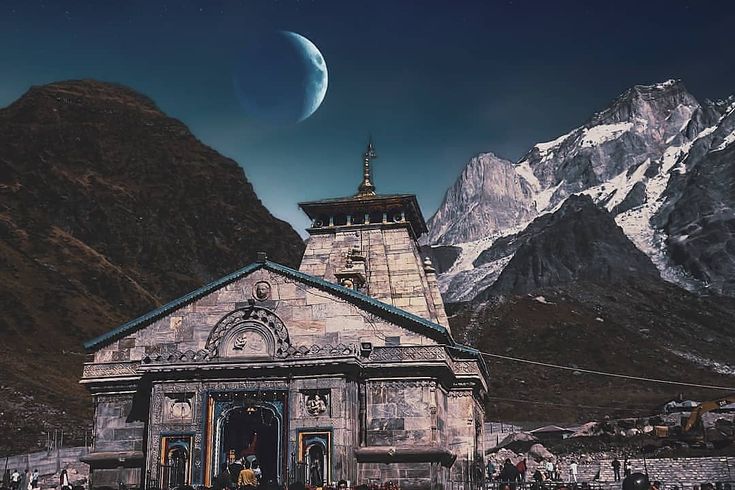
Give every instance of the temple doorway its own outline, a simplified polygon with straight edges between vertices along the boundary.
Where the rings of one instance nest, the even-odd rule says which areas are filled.
[[[320,487],[325,483],[324,474],[324,469],[327,468],[325,449],[321,444],[314,444],[308,448],[307,455],[307,483],[314,486]]]
[[[231,409],[225,415],[224,421],[221,427],[220,452],[220,463],[230,463],[235,459],[244,459],[252,465],[257,464],[262,472],[261,481],[266,482],[271,480],[275,482],[281,481],[281,428],[282,424],[276,410],[266,403],[253,402],[244,406]]]
[[[166,489],[179,487],[190,484],[191,478],[191,456],[190,452],[191,444],[191,436],[164,436],[162,439],[162,450],[161,459],[159,463],[159,473],[162,479],[161,483],[161,487]]]
[[[331,431],[314,431],[307,430],[303,431],[299,431],[298,439],[299,449],[299,460],[302,465],[303,472],[300,476],[307,483],[313,486],[318,487],[327,484],[331,481],[332,474],[331,461],[332,445],[331,440],[332,436]]]

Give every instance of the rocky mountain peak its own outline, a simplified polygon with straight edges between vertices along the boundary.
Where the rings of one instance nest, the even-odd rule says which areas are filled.
[[[511,161],[498,157],[492,153],[482,153],[471,158],[452,187],[447,191],[444,201],[439,209],[429,221],[430,231],[426,241],[433,244],[456,242],[483,236],[487,233],[507,228],[512,223],[529,219],[532,215],[531,186],[517,174]]]
[[[479,155],[470,160],[465,169],[445,197],[445,201],[429,222],[428,243],[450,245],[469,242],[504,232],[521,225],[541,213],[553,210],[570,195],[586,191],[615,179],[626,180],[626,175],[645,163],[662,160],[667,146],[686,142],[719,117],[714,109],[704,110],[680,80],[668,80],[657,84],[633,86],[613,100],[608,107],[596,113],[583,125],[550,141],[534,145],[521,160],[512,167],[515,175],[511,174],[508,162],[489,153]],[[631,189],[622,190],[610,186],[596,192],[596,202],[603,203],[615,197],[616,201],[609,209],[622,202]],[[637,187],[634,201],[640,201],[641,187]],[[498,190],[497,185],[502,181],[508,190]]]
[[[152,99],[125,86],[118,84],[88,79],[61,81],[39,86],[33,86],[17,100],[5,109],[16,117],[32,117],[35,122],[51,117],[66,116],[77,113],[84,113],[115,114],[122,110],[126,112],[136,111],[143,115],[165,117]]]
[[[661,277],[650,259],[628,239],[610,214],[596,205],[590,197],[585,195],[574,195],[569,197],[555,213],[544,215],[535,220],[515,238],[517,248],[512,258],[486,294],[490,296],[507,293],[525,293],[540,288],[581,281],[603,284],[645,280],[657,280]]]
[[[611,124],[623,122],[633,122],[637,118],[650,122],[655,122],[663,118],[670,118],[673,112],[680,111],[684,108],[695,108],[699,106],[698,102],[687,90],[683,83],[679,80],[668,80],[664,82],[650,85],[636,85],[630,88],[618,97],[605,109],[595,114],[586,125],[590,127],[602,124]]]

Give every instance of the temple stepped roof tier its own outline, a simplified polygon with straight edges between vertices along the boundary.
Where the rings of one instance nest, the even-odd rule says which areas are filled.
[[[403,194],[387,195],[354,196],[299,203],[300,207],[312,221],[312,225],[308,230],[310,234],[326,232],[335,227],[364,227],[372,225],[374,227],[408,227],[412,237],[417,238],[428,231],[415,195]]]

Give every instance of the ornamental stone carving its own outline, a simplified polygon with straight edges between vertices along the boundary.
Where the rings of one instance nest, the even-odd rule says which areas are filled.
[[[328,403],[327,395],[316,393],[310,395],[306,395],[305,409],[308,414],[314,416],[319,416],[325,414],[327,411],[327,401]]]
[[[256,300],[260,301],[264,301],[268,300],[271,296],[271,288],[270,284],[266,281],[258,281],[253,287],[252,295]]]
[[[220,320],[211,332],[204,349],[213,357],[227,358],[231,357],[240,358],[282,358],[287,356],[291,347],[288,331],[279,317],[269,310],[261,307],[245,307],[231,312]],[[258,294],[255,290],[253,294]]]

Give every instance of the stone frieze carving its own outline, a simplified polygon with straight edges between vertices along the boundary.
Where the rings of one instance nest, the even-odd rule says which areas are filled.
[[[356,344],[344,344],[340,343],[336,345],[332,345],[328,344],[323,346],[317,345],[293,347],[289,348],[288,353],[288,357],[298,358],[305,357],[316,357],[353,356],[357,355],[359,350]]]
[[[383,380],[379,381],[368,381],[367,385],[371,387],[403,389],[405,388],[426,387],[433,388],[437,388],[437,382],[433,380],[389,380]]]
[[[472,397],[473,397],[473,392],[471,391],[449,391],[446,395],[453,398]]]
[[[139,363],[135,362],[120,362],[116,363],[92,363],[84,365],[82,379],[98,378],[103,377],[118,377],[139,376],[140,374],[138,370]]]
[[[408,360],[412,361],[435,360],[444,360],[448,358],[445,349],[441,346],[421,346],[419,347],[399,346],[393,347],[375,347],[368,360],[376,362],[392,362]]]
[[[186,352],[176,351],[161,353],[144,357],[142,361],[144,365],[152,364],[156,365],[161,364],[184,364],[208,362],[212,360],[211,353],[205,350],[194,351],[192,350],[187,350]]]

